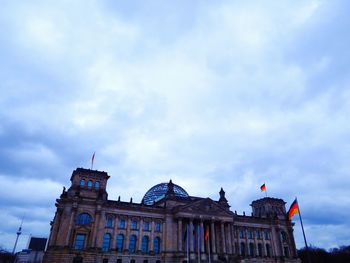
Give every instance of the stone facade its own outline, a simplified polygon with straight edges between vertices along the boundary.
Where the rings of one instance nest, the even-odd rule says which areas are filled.
[[[89,263],[106,263],[111,262],[124,263],[209,262],[301,262],[297,257],[291,221],[287,219],[284,200],[266,197],[252,202],[251,206],[253,210],[251,216],[238,214],[231,211],[222,188],[218,202],[209,198],[179,195],[177,191],[180,187],[170,182],[163,185],[167,187],[164,195],[156,196],[152,204],[128,202],[117,200],[108,200],[106,189],[107,181],[109,177],[107,173],[88,169],[78,168],[72,173],[70,189],[63,191],[56,203],[57,210],[54,219],[51,224],[51,230],[48,247],[44,257],[44,262],[51,263],[76,263],[80,262]]]

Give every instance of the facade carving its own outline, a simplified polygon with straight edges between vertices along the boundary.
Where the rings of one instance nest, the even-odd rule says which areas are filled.
[[[56,203],[57,210],[54,219],[51,224],[51,230],[48,247],[44,257],[44,262],[51,263],[96,263],[107,263],[114,262],[118,263],[213,262],[300,262],[297,256],[292,224],[286,215],[285,202],[281,199],[267,197],[252,202],[252,216],[240,215],[231,211],[223,189],[219,192],[220,196],[218,201],[207,198],[189,196],[185,190],[172,182],[160,184],[150,189],[146,194],[141,203],[127,202],[119,200],[109,200],[106,188],[108,177],[108,173],[80,168],[72,172],[70,189],[63,191]]]

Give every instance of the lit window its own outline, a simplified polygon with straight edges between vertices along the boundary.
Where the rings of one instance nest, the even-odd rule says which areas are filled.
[[[144,229],[145,231],[149,231],[149,222],[144,222]]]
[[[116,243],[116,248],[117,252],[121,252],[123,251],[124,241],[124,235],[120,234],[117,236]]]
[[[80,182],[80,186],[83,187],[85,186],[85,180],[83,178]]]
[[[92,188],[93,184],[91,180],[89,180],[87,184],[88,188]]]
[[[129,252],[134,253],[136,250],[136,235],[131,235],[129,241]]]
[[[118,227],[122,229],[125,229],[126,223],[125,219],[119,219],[119,226]]]
[[[95,183],[95,189],[99,189],[100,187],[100,183],[101,182],[97,181]]]
[[[137,220],[133,220],[131,225],[131,229],[134,230],[138,229],[137,228],[138,221]]]
[[[111,235],[108,233],[106,233],[105,235],[104,233],[103,242],[102,250],[106,252],[107,251],[109,250],[110,246]]]
[[[159,254],[160,252],[160,239],[159,237],[155,237],[154,240],[154,244],[153,242],[154,246],[154,252],[155,254]]]
[[[84,234],[77,234],[76,237],[75,241],[75,245],[74,247],[75,249],[80,250],[84,249],[85,237],[87,236]]]
[[[148,253],[149,247],[149,237],[147,236],[143,236],[142,241],[142,253]]]
[[[155,225],[155,231],[160,232],[161,230],[161,225],[158,221]]]
[[[77,218],[76,224],[87,225],[91,224],[91,217],[90,215],[86,213],[81,213],[83,214],[79,214],[79,216]]]
[[[108,216],[106,223],[106,227],[112,227],[113,225],[113,218],[109,217]]]

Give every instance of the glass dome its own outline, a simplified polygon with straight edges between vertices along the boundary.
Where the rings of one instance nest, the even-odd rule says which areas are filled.
[[[161,183],[154,186],[147,191],[142,200],[142,203],[148,205],[152,205],[153,203],[158,201],[162,199],[165,195],[167,193],[169,184],[172,184],[175,195],[175,196],[182,197],[187,197],[189,196],[187,192],[181,187],[175,184],[174,185],[171,181],[168,183]]]

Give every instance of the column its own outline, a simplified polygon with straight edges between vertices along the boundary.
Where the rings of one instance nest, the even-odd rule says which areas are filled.
[[[126,219],[125,217],[126,224],[126,228],[125,243],[125,249],[127,249],[128,251],[129,247],[130,233],[130,224],[128,216]]]
[[[215,231],[215,227],[214,222],[211,222],[211,236],[210,234],[211,238],[212,252],[213,254],[216,253],[216,242]]]
[[[143,219],[141,219],[139,224],[138,239],[138,250],[141,251],[142,249],[142,233]]]
[[[189,243],[190,248],[190,252],[193,252],[193,229],[194,231],[193,226],[193,221],[194,220],[190,219],[190,224],[189,229],[190,227],[189,232],[189,241],[190,245]]]
[[[205,249],[204,245],[205,247],[204,233],[204,229],[203,222],[201,219],[200,224],[200,232],[201,248],[201,253],[204,253]]]
[[[69,222],[69,224],[66,238],[65,243],[66,246],[70,246],[69,242],[70,240],[72,229],[73,222],[76,216],[76,214],[77,208],[73,207],[72,206],[72,210]]]
[[[153,251],[154,249],[153,245],[154,239],[154,234],[155,224],[153,220],[152,220],[151,224],[151,228],[150,243],[150,251]],[[162,243],[165,243],[163,242],[165,241],[161,240]]]
[[[221,231],[222,247],[223,253],[226,254],[226,246],[225,237],[224,226],[224,222],[221,222]]]
[[[51,235],[49,241],[49,245],[52,246],[56,245],[56,241],[58,232],[60,230],[59,227],[61,223],[61,216],[63,212],[63,209],[59,208],[58,208],[54,219],[51,231]]]
[[[178,220],[178,251],[181,252],[182,252],[182,220],[180,217]]]
[[[98,240],[99,230],[98,232],[100,221],[100,217],[101,213],[100,211],[96,211],[95,214],[95,219],[93,233],[92,241],[90,245],[90,246],[97,247],[98,247]],[[102,235],[103,237],[103,232]]]
[[[228,244],[227,253],[232,254],[232,238],[231,225],[232,224],[228,223],[227,228],[227,238]]]

